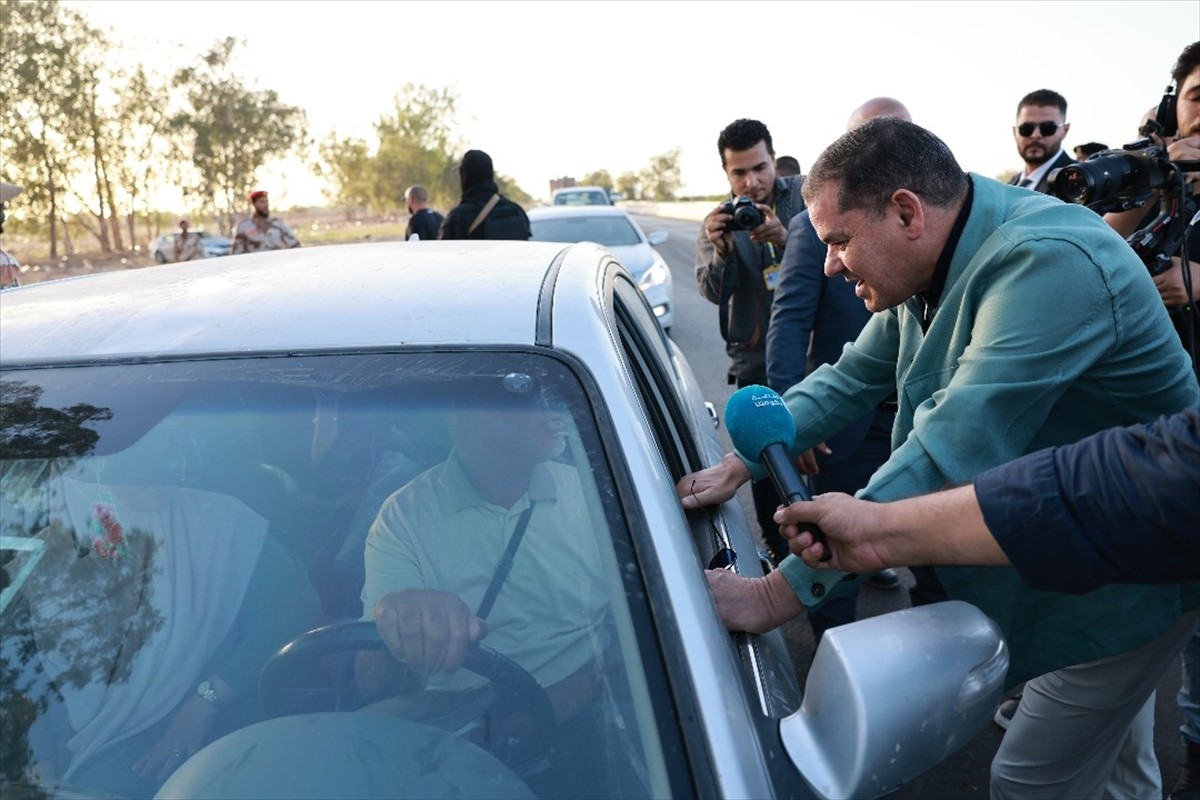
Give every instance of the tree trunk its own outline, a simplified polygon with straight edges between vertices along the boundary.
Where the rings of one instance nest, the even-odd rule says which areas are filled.
[[[63,223],[63,236],[65,248],[65,255],[75,255],[76,251],[70,237],[68,220],[64,217],[62,221]]]
[[[105,221],[105,214],[106,194],[104,189],[99,156],[99,145],[94,143],[93,154],[93,167],[98,207],[98,211],[91,212],[96,218],[98,222],[97,229],[88,228],[98,239],[102,252],[107,254],[113,252]]]
[[[135,229],[136,225],[135,221],[136,195],[130,200],[130,210],[127,216],[127,223],[130,245],[131,249],[135,247],[137,242]]]
[[[57,193],[48,156],[44,159],[48,177],[47,185],[50,206],[48,219],[50,244],[49,257],[53,260],[58,260],[58,241],[57,222],[58,218]]]

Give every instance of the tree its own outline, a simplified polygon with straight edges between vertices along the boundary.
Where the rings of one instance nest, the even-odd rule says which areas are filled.
[[[60,5],[57,0],[32,0],[28,2],[3,3],[3,43],[0,47],[0,140],[6,177],[27,187],[23,201],[34,214],[46,220],[52,258],[58,257],[59,221],[62,216],[65,187],[72,185],[74,167],[85,154],[87,108],[80,100],[86,97],[87,68],[82,62],[84,51],[96,35],[78,12]]]
[[[173,116],[172,127],[189,139],[193,163],[199,174],[198,192],[203,201],[213,203],[232,221],[254,182],[256,173],[269,159],[286,155],[303,142],[306,117],[301,109],[283,103],[275,91],[248,88],[239,77],[232,62],[237,39],[229,37],[217,42],[202,58],[202,66],[182,69],[174,75],[174,85],[185,90],[190,109]]]
[[[641,172],[641,187],[643,195],[642,199],[651,199],[657,201],[666,201],[675,199],[675,194],[682,185],[681,172],[679,164],[680,152],[679,147],[664,153],[653,157],[648,166]]]
[[[338,136],[331,132],[318,147],[318,157],[312,165],[312,170],[317,176],[325,179],[329,187],[324,190],[325,196],[331,203],[345,207],[349,216],[372,205],[372,188],[373,183],[369,147],[365,140]]]
[[[119,186],[123,188],[126,198],[126,219],[130,244],[137,241],[135,221],[140,210],[149,227],[151,218],[157,223],[158,217],[152,204],[158,191],[166,181],[178,182],[182,155],[178,136],[173,136],[168,111],[168,88],[164,78],[146,72],[141,65],[125,78],[124,87],[118,91],[119,101],[112,110],[117,128],[115,139],[120,145],[120,157],[113,161],[113,173]],[[156,227],[147,230],[146,241],[159,233]]]
[[[382,213],[390,213],[404,208],[403,193],[408,186],[419,183],[428,189],[431,205],[447,208],[457,201],[459,194],[457,160],[463,147],[458,138],[458,97],[452,90],[431,88],[423,85],[406,84],[394,98],[391,112],[380,116],[374,127],[377,138],[373,154],[368,142],[330,134],[319,148],[319,162],[313,170],[331,184],[328,197],[348,206],[365,206]]]
[[[375,179],[373,194],[377,209],[403,208],[403,194],[408,185],[421,184],[428,189],[431,206],[450,207],[459,195],[457,160],[459,151],[464,149],[457,135],[459,98],[454,91],[446,88],[440,89],[408,83],[394,99],[392,113],[381,117],[374,126],[379,140],[373,164]]]
[[[616,182],[616,188],[625,198],[633,200],[643,199],[642,192],[642,179],[639,175],[632,172],[625,172],[620,175]]]
[[[607,170],[601,169],[586,174],[580,182],[583,185],[597,186],[605,189],[611,193],[614,188],[614,183],[610,174]]]

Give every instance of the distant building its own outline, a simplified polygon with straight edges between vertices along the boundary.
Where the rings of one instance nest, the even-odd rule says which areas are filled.
[[[576,179],[568,176],[558,177],[549,181],[551,195],[556,190],[566,188],[571,188],[577,185]]]

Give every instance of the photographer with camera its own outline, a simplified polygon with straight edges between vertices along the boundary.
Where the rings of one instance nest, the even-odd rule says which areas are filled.
[[[721,203],[704,218],[696,249],[696,276],[700,293],[719,307],[719,326],[731,361],[727,381],[739,387],[766,383],[766,336],[790,219],[805,207],[801,196],[802,176],[777,177],[771,133],[761,121],[739,118],[721,131],[716,145],[730,188],[730,200]],[[764,542],[778,561],[787,555],[787,545],[780,537],[773,516],[779,500],[770,484],[765,482],[753,488],[756,511]]]
[[[1165,147],[1165,158],[1180,171],[1151,192],[1155,202],[1149,213],[1140,208],[1107,214],[1105,220],[1122,235],[1158,246],[1156,252],[1140,253],[1152,273],[1157,289],[1183,342],[1193,357],[1193,367],[1200,377],[1200,313],[1196,307],[1200,297],[1200,225],[1195,224],[1200,194],[1200,154],[1200,40],[1185,47],[1172,69],[1171,78],[1176,91],[1173,98],[1165,97],[1152,123],[1142,129],[1143,135],[1158,139],[1154,143]],[[1200,631],[1196,631],[1183,652],[1181,685],[1178,700],[1183,716],[1181,730],[1185,751],[1183,770],[1169,797],[1173,800],[1195,800],[1200,797]],[[1155,224],[1167,229],[1155,236]],[[1162,225],[1164,210],[1171,224]]]
[[[1171,71],[1176,93],[1167,95],[1157,111],[1148,115],[1140,132],[1147,138],[1133,144],[1142,145],[1126,152],[1112,151],[1127,159],[1145,154],[1145,165],[1132,160],[1124,175],[1140,167],[1139,175],[1124,180],[1124,194],[1135,194],[1146,205],[1107,213],[1104,220],[1129,240],[1150,270],[1163,301],[1200,377],[1200,316],[1196,304],[1200,297],[1200,225],[1194,224],[1200,192],[1200,40],[1185,48]]]

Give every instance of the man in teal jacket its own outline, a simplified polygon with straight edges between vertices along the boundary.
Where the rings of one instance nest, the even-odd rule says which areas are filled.
[[[885,502],[968,482],[978,473],[1036,449],[1069,443],[1109,427],[1146,422],[1199,402],[1200,391],[1149,275],[1127,244],[1088,210],[963,172],[944,143],[917,125],[882,117],[843,135],[818,158],[803,187],[813,225],[828,248],[826,275],[842,274],[875,316],[835,364],[823,366],[783,396],[799,430],[793,450],[808,467],[809,449],[872,408],[896,388],[899,399],[892,454],[858,496]],[[950,596],[976,603],[1002,626],[1011,647],[1010,685],[1032,679],[993,765],[992,797],[1057,797],[1162,795],[1152,747],[1154,686],[1196,625],[1194,586],[1110,586],[1077,597],[1033,590],[1011,569],[954,567],[937,570]],[[732,630],[768,630],[837,592],[841,574],[814,570],[793,556],[767,578],[752,580],[724,571],[707,573],[719,613]],[[683,478],[678,485],[685,508],[725,501],[762,468],[732,453],[715,467]]]

